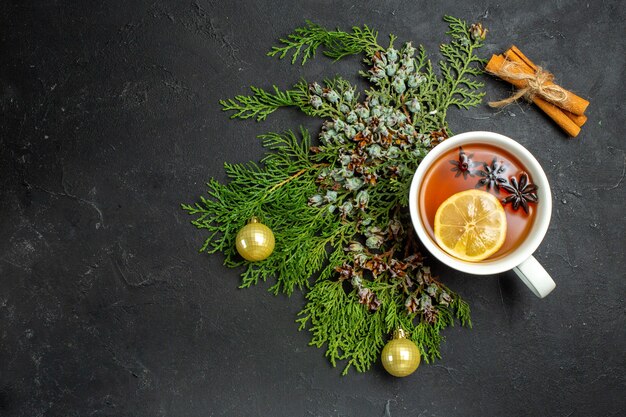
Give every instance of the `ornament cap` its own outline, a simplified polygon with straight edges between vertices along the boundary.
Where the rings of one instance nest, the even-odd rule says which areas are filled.
[[[400,328],[398,328],[394,331],[393,335],[393,339],[406,339],[408,335],[407,334],[404,329]]]
[[[248,224],[255,223],[260,223],[260,221],[258,217],[254,216],[249,219]]]

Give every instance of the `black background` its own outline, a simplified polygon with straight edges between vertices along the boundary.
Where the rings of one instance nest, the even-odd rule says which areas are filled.
[[[115,1],[54,0],[1,2],[0,101],[2,118],[0,144],[0,416],[620,416],[626,415],[625,293],[625,80],[624,3],[619,1],[391,1],[387,2],[307,1]],[[561,84],[590,99],[589,120],[577,139],[569,139],[536,108],[523,103],[497,112],[483,105],[468,111],[450,111],[452,131],[493,130],[516,139],[537,156],[551,182],[554,207],[551,226],[536,255],[557,283],[556,291],[540,301],[510,273],[489,277],[472,277],[431,262],[446,284],[461,294],[472,306],[474,329],[456,327],[446,330],[441,359],[404,379],[393,379],[378,363],[368,372],[340,377],[340,368],[331,368],[320,349],[308,347],[309,333],[296,331],[295,315],[303,306],[302,295],[272,297],[266,283],[245,291],[237,288],[239,271],[224,269],[221,257],[197,254],[205,235],[193,228],[178,204],[197,201],[210,177],[225,179],[222,162],[258,161],[264,153],[255,135],[304,125],[316,132],[322,123],[291,110],[278,111],[263,123],[230,121],[217,100],[248,92],[247,86],[287,88],[301,77],[313,82],[339,73],[355,81],[360,64],[358,56],[335,64],[320,55],[304,67],[264,56],[275,41],[310,19],[329,27],[367,24],[380,31],[381,43],[389,32],[425,45],[434,60],[445,33],[444,13],[484,23],[490,31],[482,56],[501,52],[514,43],[539,64],[545,64]],[[487,99],[499,99],[511,92],[508,85],[485,76]]]

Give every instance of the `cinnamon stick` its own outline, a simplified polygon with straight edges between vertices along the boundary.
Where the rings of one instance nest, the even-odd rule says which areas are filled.
[[[580,126],[561,109],[553,104],[548,102],[540,97],[535,96],[532,101],[541,109],[565,131],[569,136],[576,137],[580,132]],[[505,64],[507,60],[501,55],[493,55],[486,66],[487,72],[497,73]],[[521,72],[531,74],[535,71],[519,57],[515,61],[523,64],[518,67]],[[503,79],[519,89],[526,88],[526,82],[522,80],[518,80],[507,78]],[[581,117],[576,119],[583,124],[587,117],[584,116],[584,121]]]
[[[567,111],[562,109],[563,113],[568,117],[575,123],[580,127],[581,127],[586,123],[587,119],[588,119],[586,115],[575,115]]]
[[[526,66],[529,72],[537,71],[538,67],[529,59],[514,45],[503,54],[510,60]],[[563,113],[573,121],[577,125],[581,128],[587,120],[587,117],[583,114],[580,115],[574,114],[562,108]],[[586,109],[589,103],[588,101],[581,98],[570,92],[567,92],[570,97],[576,97],[572,99],[577,103],[576,106]],[[540,97],[539,96],[538,101],[547,101]],[[551,103],[555,106],[559,104]]]
[[[583,115],[590,102],[569,91],[566,90],[566,100],[561,103],[553,103],[575,115]],[[528,58],[513,44],[504,54],[509,60],[524,64],[533,71],[537,71],[537,66]],[[554,85],[552,81],[547,81],[546,85]]]

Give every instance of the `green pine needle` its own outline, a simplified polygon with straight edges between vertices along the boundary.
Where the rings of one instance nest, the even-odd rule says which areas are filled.
[[[377,42],[377,32],[373,31],[365,25],[361,28],[357,27],[352,27],[352,33],[340,31],[330,31],[307,20],[305,27],[296,29],[293,34],[289,35],[286,39],[279,39],[283,46],[274,46],[270,52],[268,52],[268,56],[278,56],[279,59],[283,59],[290,53],[292,54],[291,61],[292,64],[296,63],[299,58],[303,66],[308,59],[315,57],[316,52],[319,47],[325,47],[324,55],[337,60],[349,55],[364,53],[371,55],[375,52],[383,49]]]
[[[238,118],[243,119],[254,118],[258,121],[262,121],[270,114],[280,107],[297,106],[302,100],[302,96],[298,90],[293,90],[282,92],[275,86],[273,85],[274,93],[267,92],[259,88],[252,86],[253,95],[249,96],[238,95],[234,99],[220,100],[220,103],[225,111],[234,111],[230,118]]]

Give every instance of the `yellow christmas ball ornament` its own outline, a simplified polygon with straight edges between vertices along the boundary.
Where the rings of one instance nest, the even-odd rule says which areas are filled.
[[[274,249],[275,245],[274,235],[271,229],[258,221],[257,217],[252,217],[249,221],[238,233],[236,237],[236,248],[239,254],[245,259],[252,262],[264,260],[270,256]]]
[[[382,363],[387,372],[396,377],[404,377],[413,373],[419,366],[421,357],[419,349],[415,343],[408,339],[403,329],[397,329],[394,333],[393,338],[384,347],[381,356]]]

